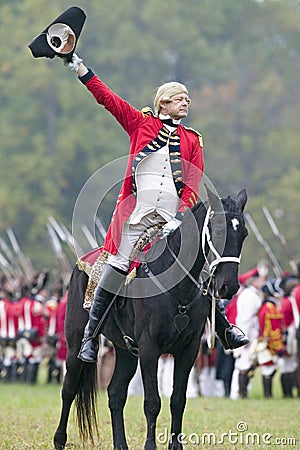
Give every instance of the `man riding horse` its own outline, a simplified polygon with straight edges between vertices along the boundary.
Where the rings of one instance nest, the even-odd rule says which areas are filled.
[[[80,80],[92,94],[98,103],[104,106],[118,121],[130,137],[130,155],[125,177],[104,244],[104,250],[110,253],[95,292],[81,348],[78,357],[85,362],[96,363],[98,348],[98,337],[103,327],[103,316],[113,299],[124,283],[129,269],[129,257],[137,240],[146,228],[163,223],[162,230],[164,236],[179,227],[183,216],[186,210],[196,204],[204,165],[202,138],[201,134],[180,124],[182,119],[187,117],[190,100],[186,86],[178,82],[168,82],[159,87],[154,99],[155,115],[149,107],[139,111],[117,95],[92,72],[74,52],[69,68],[76,71]],[[227,320],[221,300],[217,300],[217,317],[216,322],[218,335],[226,349],[232,349],[248,344],[248,339],[243,335],[237,334]]]

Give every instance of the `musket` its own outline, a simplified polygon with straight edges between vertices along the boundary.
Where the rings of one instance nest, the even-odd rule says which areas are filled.
[[[84,253],[84,251],[83,250],[75,239],[71,232],[69,231],[65,225],[62,225],[62,229],[63,229],[66,235],[66,241],[69,247],[74,254],[74,255],[78,257],[78,252],[81,257]]]
[[[59,237],[63,242],[66,242],[66,235],[62,228],[58,223],[53,217],[54,216],[49,216],[48,219],[52,227],[55,231]]]
[[[82,225],[81,227],[82,231],[84,234],[92,249],[97,249],[95,248],[99,247],[99,246],[96,240],[86,225]]]
[[[52,226],[61,240],[67,244],[69,248],[75,256],[79,256],[76,253],[76,248],[80,254],[81,255],[85,254],[84,253],[78,243],[76,243],[74,238],[70,232],[64,224],[60,224],[51,216],[48,217],[49,221]]]
[[[22,277],[23,275],[22,269],[20,267],[6,242],[3,238],[0,237],[0,244],[1,248],[5,254],[5,258],[10,266],[11,267],[10,271],[14,276],[18,277]],[[4,255],[1,256],[4,258]]]
[[[25,256],[20,247],[17,240],[15,235],[12,229],[8,228],[6,231],[10,241],[13,249],[15,253],[18,258],[24,274],[25,278],[27,282],[31,282],[34,276],[34,273],[32,265],[30,259]]]
[[[62,247],[55,231],[49,222],[46,226],[48,231],[48,232],[50,243],[51,246],[59,264],[60,268],[62,272],[62,277],[65,283],[68,283],[70,276],[71,272],[71,268],[69,263],[62,249]]]
[[[290,266],[295,275],[298,271],[297,269],[297,265],[291,254],[287,241],[285,237],[279,230],[270,212],[266,206],[263,206],[262,209],[265,216],[270,226],[273,233],[280,241],[287,255]]]
[[[96,216],[95,221],[97,228],[103,240],[104,241],[106,237],[107,232],[100,218]]]
[[[268,256],[272,264],[273,269],[276,276],[277,277],[281,277],[283,272],[283,271],[277,259],[266,240],[262,236],[249,213],[245,213],[245,217],[255,236],[258,242],[263,246],[267,256]]]
[[[0,265],[1,269],[8,281],[11,281],[15,282],[15,273],[14,269],[4,256],[0,253]]]

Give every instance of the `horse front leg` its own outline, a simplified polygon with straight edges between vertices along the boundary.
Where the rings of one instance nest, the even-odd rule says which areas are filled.
[[[138,361],[137,357],[133,355],[128,351],[115,346],[115,354],[116,356],[114,372],[110,383],[108,387],[109,405],[111,416],[113,436],[114,449],[121,450],[127,450],[128,446],[126,440],[124,424],[124,416],[123,412],[127,397],[128,386],[136,371]]]
[[[183,415],[186,404],[186,394],[189,375],[194,363],[198,350],[198,346],[195,345],[190,348],[186,349],[179,354],[174,356],[174,366],[173,389],[170,403],[171,417],[171,428],[170,439],[168,449],[171,450],[183,450],[183,444],[181,439]]]
[[[152,348],[149,341],[149,344],[144,347],[140,348],[140,359],[143,382],[144,390],[144,413],[146,417],[147,425],[147,435],[144,450],[154,450],[157,448],[156,443],[156,426],[157,418],[161,408],[161,400],[159,394],[157,377],[159,353],[156,349]]]

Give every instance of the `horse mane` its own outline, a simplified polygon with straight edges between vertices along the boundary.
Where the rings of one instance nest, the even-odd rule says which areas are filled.
[[[184,214],[182,222],[183,227],[187,221],[188,223],[191,219],[191,217],[194,217],[201,213],[203,208],[207,209],[208,203],[206,202],[202,202],[200,199],[196,204],[191,207],[190,210],[192,212],[192,216],[191,214]]]
[[[220,199],[222,203],[223,208],[225,215],[226,213],[233,214],[239,212],[239,208],[237,204],[236,199],[229,195],[228,196]],[[193,216],[197,216],[201,213],[201,211],[204,207],[206,211],[209,206],[208,200],[202,201],[203,200],[198,200],[198,201],[195,205],[190,208],[191,211]],[[186,222],[190,220],[191,215],[186,213],[183,217],[182,224],[184,226]]]
[[[198,224],[198,227],[201,227],[200,218],[203,218],[204,223],[204,218],[206,214],[207,208],[207,202],[202,202],[200,199],[197,203],[190,208],[190,213],[184,214],[181,225],[167,236],[167,241],[169,245],[174,251],[176,247],[181,246],[181,234],[183,229],[188,229],[190,236],[190,230],[192,230],[195,225],[195,220]],[[170,253],[166,248],[162,257],[162,258],[166,257],[168,260],[170,257]]]
[[[222,204],[223,210],[225,214],[234,214],[239,213],[241,212],[237,202],[235,198],[230,195],[226,197],[219,198]],[[193,214],[197,213],[199,208],[205,207],[207,209],[209,205],[208,200],[203,201],[199,200],[190,210],[194,213]],[[186,217],[186,215],[184,215],[183,220],[184,221]]]

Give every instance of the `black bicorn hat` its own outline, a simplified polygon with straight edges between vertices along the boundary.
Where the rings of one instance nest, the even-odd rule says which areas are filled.
[[[28,46],[32,53],[33,57],[37,58],[42,57],[53,58],[56,56],[64,58],[69,62],[71,61],[81,32],[86,18],[86,14],[81,8],[74,6],[67,9],[53,21],[37,36],[36,36]]]

